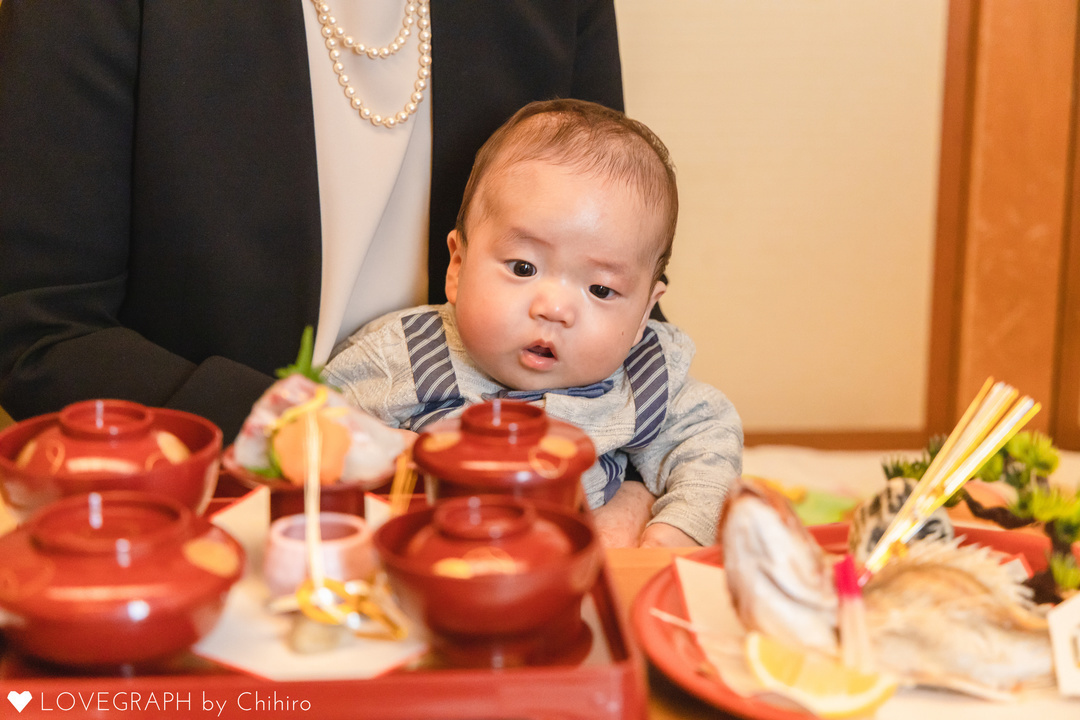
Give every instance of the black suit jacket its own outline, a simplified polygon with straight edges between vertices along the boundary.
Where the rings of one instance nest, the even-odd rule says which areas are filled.
[[[17,418],[50,411],[82,398],[117,397],[193,411],[215,420],[230,439],[275,370],[294,359],[303,326],[317,323],[321,269],[319,194],[302,0],[227,2],[208,0],[3,0],[0,4],[0,404]],[[510,114],[530,100],[574,96],[622,108],[621,78],[612,0],[432,0],[433,61],[433,142],[429,279],[431,302],[442,302],[447,256],[446,244],[476,149]]]

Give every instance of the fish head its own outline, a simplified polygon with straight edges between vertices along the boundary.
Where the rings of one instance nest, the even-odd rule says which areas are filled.
[[[744,477],[731,489],[721,516],[719,532],[724,567],[734,608],[746,627],[808,646],[832,650],[836,645],[837,598],[831,567],[822,548],[817,544],[783,495],[773,489]]]

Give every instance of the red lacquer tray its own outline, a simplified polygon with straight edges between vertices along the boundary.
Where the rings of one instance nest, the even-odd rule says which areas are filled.
[[[816,715],[774,705],[737,694],[714,677],[697,671],[707,663],[690,632],[659,619],[650,612],[653,607],[685,619],[687,613],[674,565],[669,565],[648,581],[634,600],[631,616],[631,623],[648,659],[665,675],[682,688],[702,700],[737,717],[759,720],[812,720]],[[1024,532],[1011,532],[985,527],[956,527],[956,534],[966,536],[966,542],[990,546],[1000,551],[1023,556],[1034,572],[1046,568],[1045,554],[1050,547],[1046,536]],[[839,554],[847,552],[848,522],[808,527],[815,540],[828,552]],[[713,545],[689,555],[690,559],[717,565],[722,565],[722,549]]]
[[[632,640],[619,609],[609,571],[605,565],[590,595],[597,619],[591,642],[603,643],[602,662],[488,670],[429,669],[401,670],[367,680],[300,681],[274,682],[242,674],[193,655],[181,656],[155,673],[132,677],[80,675],[31,663],[0,646],[0,717],[56,719],[60,717],[187,718],[250,718],[262,714],[294,718],[396,720],[515,718],[522,720],[645,720],[647,709],[647,689],[643,657]],[[20,714],[8,705],[28,700]],[[228,501],[216,499],[210,512]]]

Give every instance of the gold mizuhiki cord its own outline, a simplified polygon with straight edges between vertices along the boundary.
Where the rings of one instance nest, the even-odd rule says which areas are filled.
[[[895,516],[866,560],[863,579],[881,569],[893,554],[901,553],[934,511],[941,506],[974,475],[986,460],[995,453],[1039,411],[1041,405],[1025,395],[1013,404],[1018,394],[1016,389],[1002,382],[995,383],[989,378],[966,411],[908,498]]]

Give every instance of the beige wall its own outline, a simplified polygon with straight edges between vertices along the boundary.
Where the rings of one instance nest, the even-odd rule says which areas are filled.
[[[669,145],[678,168],[682,206],[669,292],[662,303],[670,318],[690,332],[699,346],[694,375],[723,389],[736,404],[749,432],[841,430],[918,430],[925,422],[928,341],[947,0],[617,0],[628,112],[651,126]]]

